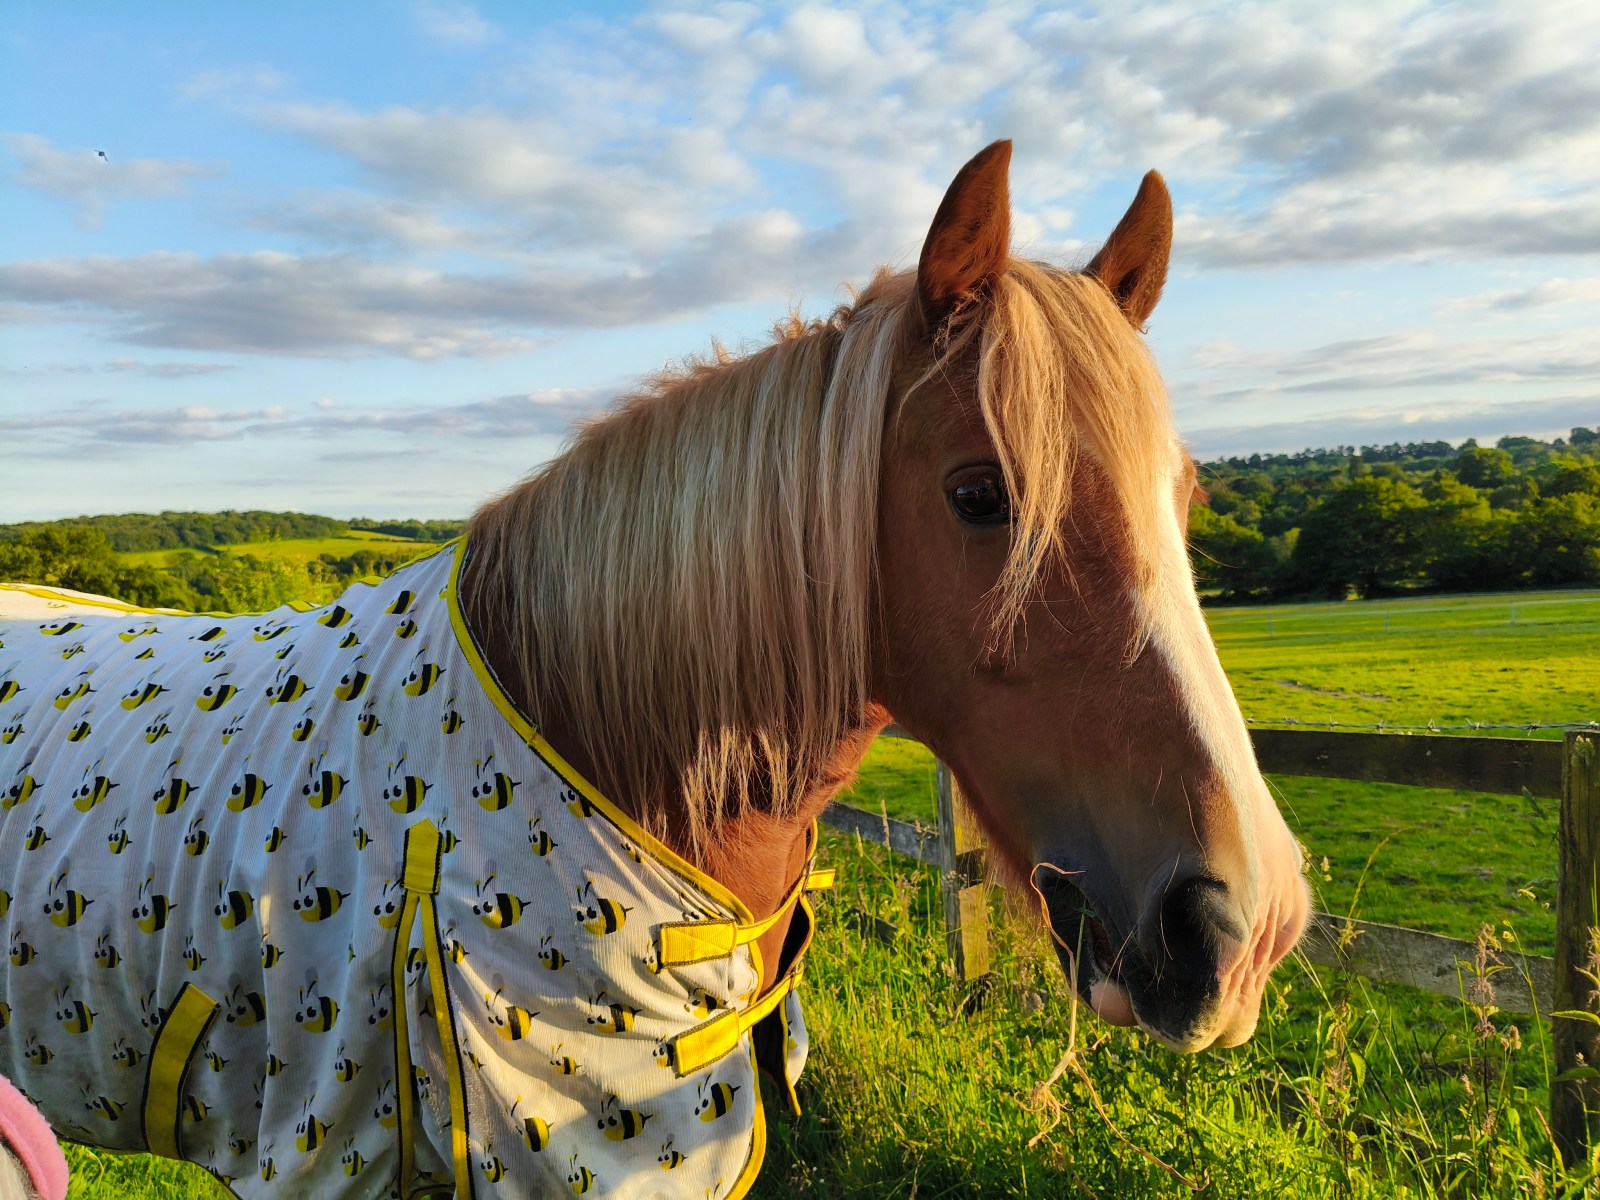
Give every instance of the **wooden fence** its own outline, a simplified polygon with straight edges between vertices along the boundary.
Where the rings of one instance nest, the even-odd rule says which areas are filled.
[[[1554,958],[1514,954],[1509,969],[1489,976],[1497,1007],[1551,1019],[1555,1072],[1551,1092],[1552,1130],[1567,1162],[1579,1162],[1600,1132],[1600,1023],[1590,1015],[1600,1008],[1595,962],[1600,956],[1600,733],[1568,731],[1564,741],[1387,733],[1343,733],[1295,729],[1251,731],[1263,772],[1520,795],[1560,801],[1556,953]],[[939,869],[947,938],[959,978],[972,981],[989,972],[987,876],[982,838],[943,763],[937,769],[937,823],[932,829],[835,803],[823,815],[824,822]],[[1315,912],[1300,948],[1313,963],[1458,997],[1479,951],[1476,942]],[[885,736],[909,738],[892,726]]]

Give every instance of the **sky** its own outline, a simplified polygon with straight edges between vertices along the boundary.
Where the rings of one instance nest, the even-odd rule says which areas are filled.
[[[1177,213],[1172,275],[1148,329],[1182,435],[1199,458],[1330,445],[1557,434],[1600,422],[1600,11],[1596,3],[953,4],[751,5],[367,3],[7,2],[0,9],[0,523],[89,513],[262,508],[372,517],[461,518],[557,453],[574,425],[665,364],[711,348],[755,349],[785,313],[825,314],[882,265],[913,266],[937,201],[959,165],[994,138],[1010,138],[1017,252],[1073,266],[1088,260],[1153,167],[1169,181]]]

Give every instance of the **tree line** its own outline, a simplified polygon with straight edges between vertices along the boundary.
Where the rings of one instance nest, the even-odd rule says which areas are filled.
[[[1442,441],[1305,450],[1294,454],[1237,456],[1200,464],[1204,495],[1190,509],[1189,541],[1198,581],[1207,597],[1230,600],[1372,597],[1413,590],[1470,591],[1600,585],[1600,432],[1582,426],[1553,441],[1507,436],[1491,447]],[[414,554],[406,542],[374,543],[345,555],[324,554],[304,565],[268,556],[222,554],[220,546],[371,531],[428,544],[459,536],[466,522],[358,519],[343,521],[310,513],[230,512],[130,514],[0,526],[0,581],[32,581],[117,597],[142,606],[224,611],[260,611],[292,599],[329,600],[354,578],[387,573]],[[121,552],[166,549],[196,550],[166,567],[129,563]]]
[[[1472,591],[1600,585],[1600,432],[1580,426],[1550,442],[1528,437],[1504,437],[1494,447],[1433,442],[1310,450],[1291,455],[1233,457],[1200,465],[1206,497],[1191,507],[1189,538],[1201,589],[1228,600],[1372,597],[1413,590]]]
[[[119,514],[0,526],[0,581],[32,582],[114,597],[145,607],[227,612],[265,611],[291,600],[327,601],[358,578],[388,574],[427,546],[460,535],[466,522],[357,519],[346,521],[311,514],[231,511],[216,513]],[[411,541],[375,542],[342,555],[325,553],[304,564],[272,555],[224,554],[221,547],[294,538],[338,537],[355,531],[380,532]],[[128,561],[125,551],[189,550],[162,567]]]

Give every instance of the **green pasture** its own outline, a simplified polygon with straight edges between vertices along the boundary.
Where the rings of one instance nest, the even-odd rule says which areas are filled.
[[[995,975],[978,991],[952,978],[934,872],[829,831],[822,857],[840,870],[838,888],[822,900],[804,991],[813,1052],[802,1087],[803,1118],[782,1116],[769,1094],[769,1149],[756,1200],[1031,1197],[1571,1197],[1593,1195],[1600,1157],[1573,1173],[1559,1167],[1542,1122],[1549,1082],[1547,1026],[1470,1004],[1472,969],[1457,1001],[1287,962],[1275,974],[1257,1037],[1236,1050],[1177,1057],[1136,1032],[1107,1029],[1075,1008],[1035,918],[1017,900],[995,893]],[[1207,610],[1224,665],[1246,713],[1259,719],[1407,725],[1583,721],[1600,718],[1600,591]],[[1287,820],[1310,852],[1319,908],[1481,941],[1484,971],[1552,948],[1557,824],[1555,805],[1523,798],[1301,778],[1270,778]],[[213,1194],[205,1174],[156,1160],[72,1149],[74,1197],[113,1200]],[[933,820],[933,759],[915,743],[881,740],[870,752],[848,801],[904,819]],[[883,945],[867,917],[893,923],[899,936]]]
[[[223,545],[210,550],[186,548],[120,552],[117,557],[131,565],[146,565],[161,568],[171,566],[183,559],[208,555],[247,556],[263,559],[275,559],[301,565],[318,560],[325,554],[338,558],[347,558],[360,551],[405,551],[404,558],[420,556],[435,548],[435,544],[371,531],[354,530],[344,535],[316,538],[279,539]]]

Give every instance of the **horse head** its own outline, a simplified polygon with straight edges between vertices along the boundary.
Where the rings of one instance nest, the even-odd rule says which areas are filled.
[[[915,277],[881,278],[862,299],[903,308],[902,344],[884,428],[879,476],[871,697],[946,761],[994,847],[1000,871],[1037,892],[1069,978],[1105,1020],[1139,1024],[1176,1049],[1239,1044],[1253,1033],[1268,972],[1295,944],[1309,912],[1298,847],[1274,805],[1202,616],[1184,543],[1195,467],[1173,430],[1163,385],[1139,334],[1165,284],[1172,230],[1171,201],[1154,171],[1099,254],[1078,273],[1010,258],[1009,142],[997,142],[973,159],[952,182],[927,236]]]

